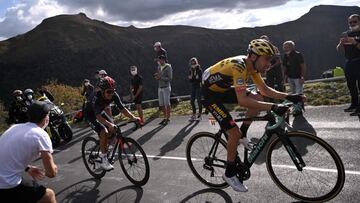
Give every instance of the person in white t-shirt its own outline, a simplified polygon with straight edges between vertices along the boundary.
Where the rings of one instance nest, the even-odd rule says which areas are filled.
[[[0,136],[0,161],[1,165],[0,170],[0,193],[1,201],[6,200],[9,202],[47,202],[56,203],[55,195],[54,191],[41,185],[36,184],[36,180],[41,180],[46,176],[50,178],[55,177],[57,173],[57,167],[54,161],[51,153],[53,152],[52,144],[47,132],[43,130],[49,124],[49,113],[50,107],[44,102],[36,101],[30,105],[28,112],[29,122],[26,123],[13,125]],[[42,160],[44,169],[36,166],[29,165],[33,160],[39,157],[39,154]],[[26,180],[23,180],[22,175],[24,171],[31,176],[34,181],[27,182]]]

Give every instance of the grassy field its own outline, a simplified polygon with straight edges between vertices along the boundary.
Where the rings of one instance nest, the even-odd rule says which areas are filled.
[[[346,81],[340,81],[336,82],[324,82],[308,84],[305,84],[304,89],[304,94],[306,95],[307,99],[306,105],[310,105],[314,106],[321,105],[332,105],[348,103],[350,102],[349,92],[346,85]],[[66,112],[71,112],[75,110],[81,109],[82,102],[83,100],[81,94],[81,88],[77,87],[72,87],[56,83],[53,81],[48,84],[44,86],[53,94],[56,99],[55,104],[59,105],[62,103],[66,104],[61,108]],[[190,101],[181,101],[178,105],[172,108],[172,116],[177,115],[191,115],[192,111],[191,110]],[[9,127],[6,123],[5,120],[8,114],[5,110],[3,103],[0,100],[0,132],[2,132]],[[149,108],[144,110],[144,114],[145,120],[161,116],[158,108]],[[244,109],[236,105],[227,106],[232,110],[239,111]],[[119,120],[123,120],[123,117],[120,116],[116,118]],[[135,111],[134,114],[138,114]]]

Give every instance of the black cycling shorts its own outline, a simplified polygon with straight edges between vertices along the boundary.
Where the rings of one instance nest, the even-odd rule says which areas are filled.
[[[89,120],[89,124],[92,129],[98,134],[100,134],[101,131],[108,128],[97,120],[96,119],[94,120]],[[113,122],[103,113],[101,114],[103,118],[104,118],[108,121]]]
[[[13,188],[7,189],[0,189],[0,194],[1,200],[12,202],[20,203],[35,203],[39,201],[45,194],[46,193],[46,189],[43,185],[38,185],[30,180],[23,180],[19,185]]]
[[[236,104],[238,103],[236,94],[234,89],[233,88],[223,93],[214,92],[203,86],[202,93],[204,97],[202,101],[203,106],[212,114],[219,124],[221,128],[225,131],[229,130],[237,126],[236,122],[235,122],[230,114],[223,104],[225,103],[228,104]]]

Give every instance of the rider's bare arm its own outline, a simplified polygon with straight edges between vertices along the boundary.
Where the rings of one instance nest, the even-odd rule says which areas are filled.
[[[260,110],[270,110],[272,106],[272,103],[264,102],[256,100],[246,95],[246,88],[244,88],[240,86],[235,86],[235,89],[239,105],[244,107],[249,108]]]
[[[45,171],[45,175],[50,178],[51,178],[55,177],[58,171],[56,164],[55,164],[52,156],[50,152],[46,151],[41,151],[41,157],[44,167]]]

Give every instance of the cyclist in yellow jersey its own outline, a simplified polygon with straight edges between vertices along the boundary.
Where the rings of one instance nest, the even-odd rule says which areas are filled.
[[[236,103],[248,109],[245,116],[250,117],[255,116],[259,111],[272,110],[279,115],[283,115],[288,109],[285,105],[264,102],[262,95],[276,99],[286,99],[293,102],[301,102],[305,100],[305,97],[301,95],[292,95],[274,90],[266,85],[260,74],[264,73],[270,67],[272,58],[275,53],[275,48],[270,42],[263,39],[255,39],[250,42],[247,55],[231,57],[223,60],[205,70],[203,74],[203,84],[202,93],[204,97],[202,102],[206,109],[211,113],[228,136],[227,151],[227,166],[223,178],[235,191],[244,192],[248,190],[246,186],[242,184],[236,176],[236,166],[234,161],[236,156],[238,143],[243,144],[247,149],[251,148],[249,141],[246,137],[246,134],[251,122],[244,122],[240,128],[236,124],[229,113],[223,105],[225,103]],[[247,91],[246,87],[248,79],[252,80],[259,90],[260,94]]]

